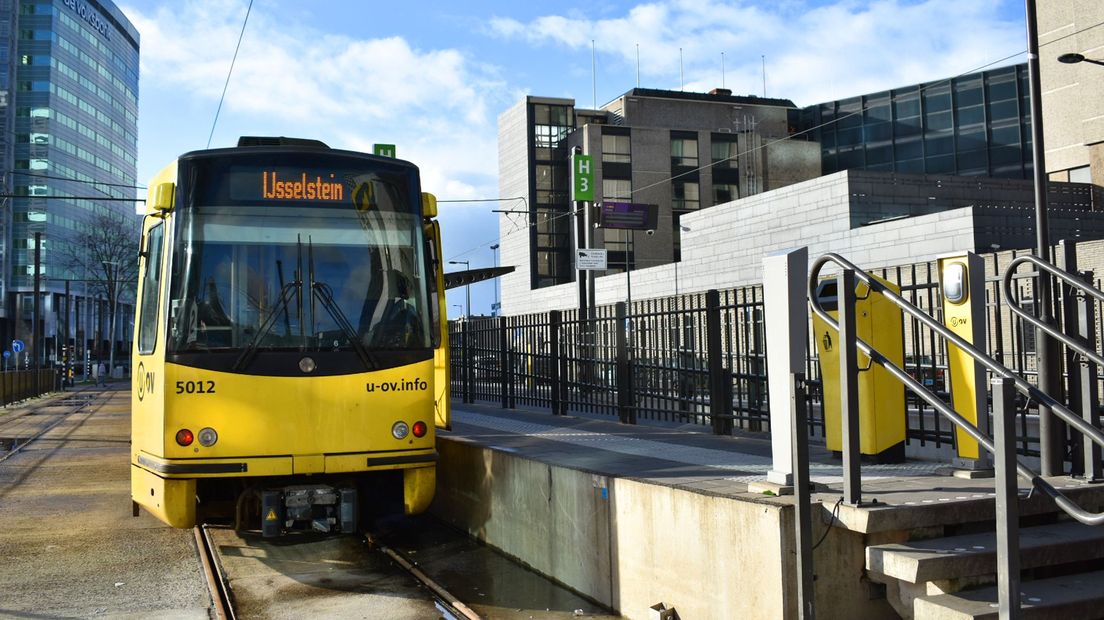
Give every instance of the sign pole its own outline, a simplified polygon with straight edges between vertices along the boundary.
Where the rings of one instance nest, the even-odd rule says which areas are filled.
[[[590,221],[588,203],[594,201],[594,175],[593,160],[591,156],[582,154],[580,147],[575,147],[570,158],[572,199],[576,215],[576,251],[590,249]],[[576,269],[576,277],[579,289],[579,317],[584,320],[589,317],[590,308],[593,303],[593,279],[590,274],[585,274]]]

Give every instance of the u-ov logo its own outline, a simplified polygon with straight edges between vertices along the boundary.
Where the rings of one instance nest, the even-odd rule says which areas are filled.
[[[146,372],[144,366],[144,362],[140,362],[137,371],[137,396],[139,401],[143,401],[144,397],[147,393],[152,394],[154,389],[154,372]]]

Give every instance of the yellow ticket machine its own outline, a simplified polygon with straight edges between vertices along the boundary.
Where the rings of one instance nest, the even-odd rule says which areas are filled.
[[[971,252],[938,257],[938,266],[944,325],[967,342],[983,350],[986,343],[985,320],[984,260]],[[986,374],[983,366],[959,347],[948,343],[948,374],[953,409],[986,434],[991,434],[988,426]],[[987,453],[981,450],[979,444],[961,428],[956,428],[957,465],[971,469],[987,469],[991,467]]]
[[[880,463],[904,462],[905,456],[906,415],[904,387],[902,383],[860,351],[858,355],[859,375],[858,379],[860,452],[865,459]],[[856,333],[858,338],[869,344],[894,364],[904,367],[902,310],[879,293],[872,291],[863,281],[856,284]],[[840,384],[840,357],[837,329],[830,327],[825,321],[814,315],[813,324],[820,363],[823,392],[823,406],[827,448],[835,452],[842,452],[842,424]],[[831,279],[820,282],[816,293],[821,306],[837,319],[837,280]],[[899,287],[877,277],[886,287],[899,294]]]

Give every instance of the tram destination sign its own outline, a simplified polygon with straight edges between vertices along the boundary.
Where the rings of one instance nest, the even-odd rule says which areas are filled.
[[[600,204],[598,219],[598,228],[637,230],[655,230],[658,222],[658,205],[623,202],[605,201]]]

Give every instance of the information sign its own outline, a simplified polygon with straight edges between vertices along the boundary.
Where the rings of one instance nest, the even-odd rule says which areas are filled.
[[[638,230],[655,230],[658,223],[658,205],[621,202],[603,201],[599,210],[598,224],[599,228]]]
[[[607,270],[607,250],[603,249],[582,249],[576,251],[576,268],[579,270]]]
[[[373,154],[380,156],[394,158],[396,157],[396,145],[392,144],[373,144]]]

